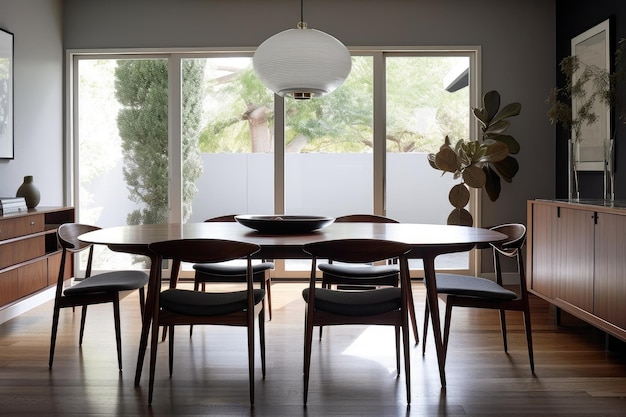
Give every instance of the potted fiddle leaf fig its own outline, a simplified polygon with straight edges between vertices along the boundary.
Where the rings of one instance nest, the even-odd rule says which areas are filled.
[[[472,112],[481,126],[481,137],[476,140],[458,140],[454,146],[447,135],[439,151],[428,155],[429,164],[435,169],[452,173],[455,179],[460,179],[460,183],[454,186],[449,193],[449,201],[454,207],[447,220],[447,224],[465,225],[470,226],[474,223],[471,214],[464,208],[469,201],[470,194],[468,188],[484,189],[491,201],[496,201],[499,197],[501,190],[501,179],[510,183],[519,170],[519,164],[513,156],[519,152],[520,146],[516,139],[505,133],[511,124],[508,118],[519,115],[521,108],[521,104],[516,102],[507,105],[500,109],[500,94],[496,91],[489,91],[483,96],[481,108],[474,108]]]

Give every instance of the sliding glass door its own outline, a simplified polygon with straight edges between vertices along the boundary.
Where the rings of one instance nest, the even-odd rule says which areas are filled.
[[[71,53],[72,81],[73,195],[78,221],[105,227],[137,223],[200,222],[211,217],[228,214],[311,214],[335,216],[353,213],[371,213],[385,215],[404,222],[445,223],[449,206],[447,195],[452,179],[429,167],[426,154],[437,150],[447,134],[455,139],[472,137],[470,110],[476,98],[469,74],[476,70],[478,51],[405,51],[355,51],[351,75],[341,87],[326,97],[303,102],[275,96],[260,83],[253,71],[250,52],[230,53],[165,53],[159,55]],[[146,267],[145,259],[111,253],[96,269],[125,266]],[[301,277],[309,267],[300,262],[279,262],[276,277]],[[473,266],[466,253],[439,265],[464,271]],[[465,86],[457,76],[454,91],[444,80],[460,68],[466,70]]]

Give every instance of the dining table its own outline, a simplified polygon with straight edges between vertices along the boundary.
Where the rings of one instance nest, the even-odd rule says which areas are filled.
[[[259,232],[236,222],[202,222],[204,223],[158,224],[132,225],[104,228],[81,235],[78,239],[88,243],[108,246],[111,250],[148,256],[151,260],[150,273],[135,375],[135,385],[139,387],[156,298],[161,291],[158,270],[161,266],[154,262],[155,256],[148,247],[152,242],[180,239],[225,239],[253,243],[260,246],[260,251],[256,253],[255,257],[267,259],[303,259],[308,256],[303,250],[304,245],[313,242],[340,239],[379,239],[395,241],[409,244],[412,248],[408,257],[423,260],[424,278],[436,349],[441,386],[446,387],[445,368],[445,352],[443,346],[435,271],[435,258],[442,254],[469,251],[475,246],[501,241],[507,238],[504,234],[484,228],[463,226],[407,223],[370,223],[366,222],[346,223],[333,223],[321,229],[305,233],[284,233],[276,234]]]

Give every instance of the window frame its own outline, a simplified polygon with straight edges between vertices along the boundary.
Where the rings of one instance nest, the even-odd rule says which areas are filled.
[[[66,128],[64,161],[65,201],[76,208],[76,218],[81,219],[78,204],[79,193],[78,176],[78,141],[79,137],[78,116],[78,61],[86,59],[166,58],[169,63],[169,109],[181,109],[182,70],[182,59],[228,56],[252,56],[255,48],[173,48],[153,49],[74,49],[66,51]],[[374,73],[373,124],[373,202],[374,214],[385,215],[386,157],[386,102],[385,61],[387,57],[408,56],[468,56],[470,69],[468,82],[470,107],[479,107],[481,98],[481,46],[468,46],[362,47],[347,47],[353,56],[362,55],[372,56]],[[182,145],[180,140],[172,140],[182,135],[181,112],[170,111],[168,115],[169,157],[170,168],[169,181],[169,221],[176,224],[182,221]],[[285,208],[285,189],[284,98],[275,95],[274,106],[275,127],[274,136],[274,213],[283,213]],[[476,222],[475,226],[480,227],[480,205],[479,190],[472,189],[469,208]],[[276,278],[304,278],[308,272],[284,271],[284,261],[276,260],[277,265]],[[476,275],[480,268],[480,258],[474,249],[469,256],[469,269],[455,272],[464,272]],[[479,127],[475,119],[470,117],[469,124],[471,141],[479,137]],[[423,277],[423,270],[412,271],[413,277]]]

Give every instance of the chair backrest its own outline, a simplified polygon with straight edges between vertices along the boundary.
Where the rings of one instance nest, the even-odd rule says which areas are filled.
[[[93,254],[93,245],[79,240],[78,237],[85,233],[100,229],[99,227],[90,225],[75,223],[64,223],[57,228],[57,239],[62,249],[62,253],[57,280],[56,297],[57,299],[62,296],[65,277],[66,264],[68,255],[74,253],[89,249],[88,259],[85,271],[85,277],[91,277]]]
[[[317,263],[317,259],[332,259],[346,263],[370,263],[393,258],[399,260],[400,268],[400,285],[402,293],[405,294],[407,286],[405,283],[409,283],[408,261],[406,255],[413,248],[408,244],[399,242],[377,239],[339,239],[334,240],[315,242],[304,245],[303,250],[312,257],[311,270],[309,288],[309,302],[315,297],[314,293],[317,279],[316,277]]]
[[[525,225],[517,223],[510,224],[505,224],[492,227],[489,229],[505,234],[508,238],[505,240],[500,242],[492,243],[491,246],[500,253],[508,257],[516,256],[526,240],[526,234],[527,230]]]
[[[335,222],[361,222],[384,223],[399,223],[398,221],[390,218],[378,215],[370,214],[352,214],[350,215],[340,216],[335,219]]]
[[[58,241],[61,247],[66,250],[72,252],[79,252],[93,245],[80,241],[78,238],[81,234],[100,229],[99,227],[89,225],[74,223],[66,223],[59,226],[57,233]]]
[[[207,219],[203,222],[235,222],[235,214],[230,214],[232,215],[227,215],[219,216]]]
[[[517,261],[517,265],[520,282],[520,292],[521,298],[526,300],[528,295],[524,264],[523,257],[521,249],[525,243],[527,230],[525,225],[516,223],[495,226],[490,229],[507,235],[507,239],[501,242],[491,243],[493,250],[494,267],[496,274],[496,281],[502,286],[502,277],[501,264],[499,255],[503,255],[510,258],[516,257]]]
[[[248,295],[247,298],[248,310],[252,311],[254,306],[253,285],[253,276],[251,255],[259,251],[261,246],[255,244],[230,240],[214,239],[178,239],[151,243],[148,248],[157,255],[156,261],[158,265],[165,259],[171,259],[179,266],[181,262],[200,263],[206,263],[223,262],[237,259],[246,258],[247,264],[247,269],[246,278]],[[157,283],[161,281],[161,268],[159,268],[157,274]]]
[[[220,262],[249,257],[260,250],[260,246],[255,244],[230,240],[214,239],[178,239],[151,243],[148,248],[164,259],[175,259],[183,262],[198,263],[209,263]]]
[[[400,223],[397,220],[382,216],[373,214],[352,214],[348,215],[340,216],[335,219],[335,222],[339,223],[344,222],[359,222],[382,223]],[[393,258],[387,259],[387,263],[391,264],[397,262],[397,260]],[[333,259],[329,258],[329,263],[333,263],[333,260],[337,261],[337,259]]]
[[[320,258],[333,259],[341,262],[350,263],[359,263],[374,262],[402,256],[411,251],[411,246],[407,244],[399,242],[376,239],[340,239],[336,240],[324,241],[311,243],[304,245],[303,250],[315,259]]]

